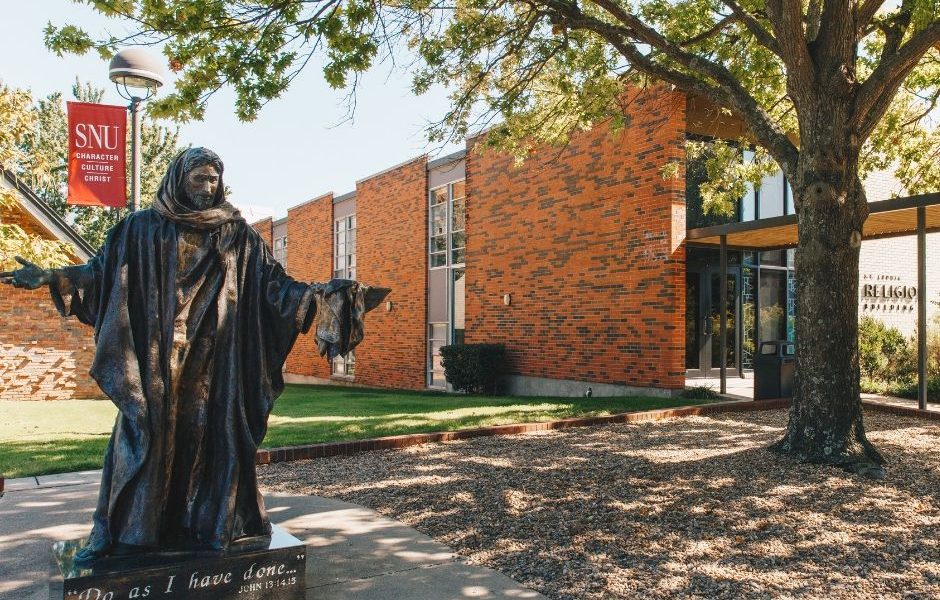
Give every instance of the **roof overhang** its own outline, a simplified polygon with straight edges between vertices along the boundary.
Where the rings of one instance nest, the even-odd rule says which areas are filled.
[[[739,250],[764,251],[797,247],[798,238],[797,215],[787,215],[753,221],[690,229],[686,233],[687,245],[720,247],[722,235],[726,238],[727,249]],[[863,227],[863,239],[874,239],[914,235],[918,233],[917,214],[919,207],[925,207],[926,233],[940,231],[940,193],[931,193],[870,203],[870,213]]]
[[[16,191],[20,199],[20,204],[31,217],[53,237],[70,245],[76,258],[82,261],[88,261],[94,256],[95,250],[50,207],[32,191],[33,190],[12,173],[4,169],[1,169],[0,185]]]

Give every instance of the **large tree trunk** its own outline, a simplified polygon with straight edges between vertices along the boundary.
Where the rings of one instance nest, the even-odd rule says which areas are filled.
[[[857,174],[858,149],[848,136],[833,135],[833,114],[823,114],[815,127],[804,136],[799,164],[791,181],[797,201],[799,236],[796,258],[796,308],[797,364],[794,397],[786,435],[771,448],[807,462],[831,464],[874,477],[883,477],[883,458],[866,438],[860,395],[858,344],[858,293],[859,259],[862,226],[868,214],[867,198]]]

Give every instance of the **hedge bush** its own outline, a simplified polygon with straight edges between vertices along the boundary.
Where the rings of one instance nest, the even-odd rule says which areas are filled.
[[[447,381],[458,391],[488,395],[495,395],[499,377],[505,364],[506,350],[504,344],[455,344],[441,347],[440,352]]]
[[[896,328],[887,326],[879,320],[866,316],[859,321],[859,358],[861,374],[861,389],[865,392],[905,398],[917,398],[917,354],[916,337],[907,338]],[[940,327],[940,319],[935,319],[934,327],[928,333],[927,347],[928,369],[928,399],[932,401],[940,401]]]
[[[865,315],[859,322],[859,359],[862,378],[885,381],[898,381],[917,373],[917,365],[916,342],[912,343],[896,328],[887,326],[881,321]]]

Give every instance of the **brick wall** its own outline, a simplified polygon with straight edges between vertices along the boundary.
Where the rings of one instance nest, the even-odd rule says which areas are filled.
[[[287,233],[288,242],[287,273],[299,281],[310,282],[326,282],[332,277],[332,266],[333,198],[332,194],[327,194],[288,210]],[[297,375],[319,377],[330,377],[330,367],[327,360],[319,355],[313,334],[309,333],[299,337],[287,359],[284,369],[285,373]]]
[[[76,318],[62,318],[53,305],[47,289],[27,291],[0,284],[0,360],[0,400],[53,400],[83,398],[102,398],[103,394],[88,373],[93,359],[94,345],[92,328],[81,324]],[[19,208],[4,210],[0,218],[5,223],[16,223],[30,234],[48,237],[48,233]]]
[[[367,284],[393,288],[388,300],[393,301],[393,310],[387,313],[383,305],[370,313],[366,321],[365,339],[356,352],[356,383],[374,386],[413,389],[425,389],[425,358],[427,306],[427,193],[426,156],[357,183],[357,279]]]
[[[267,245],[269,249],[273,248],[273,218],[267,218],[250,225],[256,230]]]
[[[471,148],[467,156],[467,203],[466,334],[468,342],[504,342],[509,349],[511,373],[526,376],[672,389],[684,386],[684,332],[685,256],[681,241],[685,234],[684,177],[665,181],[660,170],[669,160],[684,164],[685,98],[665,90],[637,91],[627,104],[634,119],[623,131],[613,134],[604,126],[575,135],[566,149],[542,148],[517,169],[511,157],[491,152],[481,155]],[[511,294],[511,306],[502,304],[505,293]]]

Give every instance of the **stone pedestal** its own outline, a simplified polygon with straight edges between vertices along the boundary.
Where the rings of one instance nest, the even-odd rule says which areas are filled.
[[[305,596],[305,577],[306,547],[301,542],[275,525],[270,542],[263,547],[224,554],[205,552],[190,552],[146,554],[110,558],[99,562],[91,569],[83,569],[74,565],[74,556],[84,543],[84,538],[53,544],[54,565],[50,586],[50,600],[194,600],[236,599],[241,600],[303,600]]]

